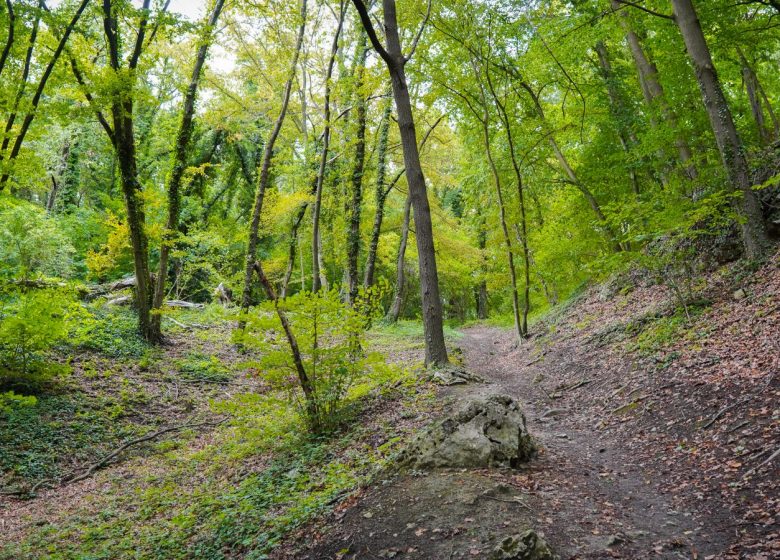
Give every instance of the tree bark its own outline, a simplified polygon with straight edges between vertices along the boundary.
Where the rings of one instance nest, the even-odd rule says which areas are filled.
[[[469,101],[469,106],[476,117],[480,122],[482,130],[483,141],[497,196],[500,223],[506,249],[507,261],[510,276],[515,332],[520,341],[523,337],[522,321],[520,317],[520,309],[517,276],[514,260],[514,254],[506,216],[506,209],[500,175],[492,151],[489,126],[490,116],[486,93],[482,84],[482,75],[475,61],[471,61],[475,76],[475,80],[479,87],[482,110],[481,115]]]
[[[677,116],[669,104],[665,96],[663,87],[659,80],[659,74],[657,66],[650,60],[642,46],[639,36],[631,27],[627,13],[620,10],[620,21],[625,33],[625,37],[634,60],[643,94],[646,104],[652,109],[654,105],[658,106],[663,117],[673,129],[676,135],[674,143],[677,150],[679,162],[684,166],[686,176],[692,180],[698,178],[698,171],[692,160],[692,152],[686,139],[680,134]],[[613,10],[618,10],[622,4],[617,0],[611,0]]]
[[[0,52],[0,75],[1,77],[9,55],[14,43],[15,35],[15,13],[13,9],[13,4],[11,0],[5,0],[5,5],[8,12],[8,30],[5,44],[1,54]]]
[[[340,12],[336,31],[332,43],[325,79],[325,88],[323,118],[324,122],[323,143],[316,183],[314,204],[312,214],[312,291],[315,293],[326,284],[322,263],[320,222],[322,199],[322,193],[328,158],[331,127],[331,112],[330,101],[332,88],[331,83],[336,57],[338,52],[340,35],[342,30],[346,11],[343,1],[340,6]]]
[[[393,299],[387,316],[387,320],[392,323],[397,322],[401,313],[405,291],[405,256],[408,240],[411,212],[411,198],[408,194],[405,200],[401,233],[396,263],[396,281],[394,291]]]
[[[181,200],[180,192],[181,182],[187,166],[187,154],[193,130],[195,105],[200,78],[212,39],[213,32],[224,5],[224,0],[215,0],[212,11],[207,21],[203,36],[199,38],[199,44],[189,84],[184,99],[181,120],[174,149],[172,170],[168,182],[168,214],[160,250],[159,265],[153,298],[151,324],[151,337],[157,340],[162,339],[161,324],[162,315],[153,312],[162,308],[168,269],[168,259],[178,231],[178,224]]]
[[[486,73],[487,82],[492,98],[501,118],[507,139],[510,158],[515,176],[520,214],[521,232],[520,240],[523,253],[524,277],[522,319],[518,313],[515,309],[516,330],[520,339],[528,338],[528,329],[527,320],[530,308],[530,265],[525,202],[522,175],[516,156],[514,138],[505,105],[499,98],[494,88],[489,69]],[[517,297],[516,283],[508,232],[505,219],[502,212],[502,222],[510,254],[510,265],[512,269],[514,297]],[[487,135],[487,107],[485,103],[486,110],[484,128]],[[491,158],[491,163],[494,167],[494,175],[497,181],[498,176]],[[490,144],[486,136],[486,146]],[[483,103],[485,102],[483,92]]]
[[[148,251],[148,240],[145,228],[145,216],[141,184],[138,180],[133,115],[133,84],[127,84],[125,92],[116,92],[111,102],[110,109],[113,126],[113,133],[121,186],[125,200],[136,278],[135,288],[139,327],[142,336],[151,342],[155,342],[151,329],[151,297],[150,286],[151,276]],[[113,12],[112,0],[103,0],[103,25],[108,47],[110,68],[117,74],[120,70],[120,55],[117,17]],[[132,75],[140,57],[145,34],[150,0],[145,0],[143,7],[144,13],[140,23],[134,52],[128,65]]]
[[[728,105],[694,6],[691,0],[672,0],[675,17],[697,77],[703,100],[723,163],[733,189],[743,194],[738,210],[741,215],[742,240],[748,258],[761,258],[769,247],[769,241],[759,200],[752,188],[748,163],[743,145],[735,126],[731,111]]]
[[[363,282],[365,289],[374,284],[374,276],[378,247],[384,215],[384,208],[389,191],[386,190],[387,150],[389,135],[389,126],[392,110],[389,99],[383,112],[379,127],[377,151],[377,172],[375,192],[375,201],[376,207],[370,240],[367,255]]]
[[[743,80],[751,109],[752,114],[756,124],[759,140],[762,145],[768,144],[773,139],[766,125],[760,92],[760,86],[758,78],[741,49],[737,48],[740,59]]]
[[[443,313],[440,295],[430,208],[417,143],[415,126],[405,71],[408,58],[402,51],[397,20],[395,0],[383,0],[383,15],[387,49],[383,48],[376,35],[370,17],[362,0],[353,0],[365,29],[373,45],[387,65],[391,80],[395,101],[411,204],[414,210],[415,230],[418,253],[422,302],[422,313],[425,336],[425,363],[435,367],[447,364],[448,360],[443,331]],[[413,42],[410,55],[414,52],[420,33]]]
[[[360,246],[360,227],[362,212],[362,184],[365,165],[366,101],[363,91],[365,66],[368,51],[366,41],[366,33],[362,32],[358,41],[358,56],[355,74],[356,137],[354,147],[354,157],[351,178],[351,200],[349,206],[349,212],[347,242],[347,298],[349,303],[354,305],[359,291],[358,262]]]
[[[307,0],[302,0],[301,4],[300,23],[289,76],[284,89],[281,109],[271,133],[265,144],[262,163],[258,176],[253,211],[250,225],[246,261],[244,283],[241,305],[242,312],[247,312],[252,302],[252,276],[257,263],[257,249],[259,238],[259,228],[265,193],[270,181],[270,174],[274,145],[279,135],[286,116],[294,80],[298,64],[298,60],[302,47],[306,24],[307,14]],[[243,330],[243,322],[238,325]]]

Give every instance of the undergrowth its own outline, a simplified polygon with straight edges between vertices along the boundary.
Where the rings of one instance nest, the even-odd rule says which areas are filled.
[[[262,560],[289,533],[335,505],[338,499],[373,478],[390,462],[410,429],[382,418],[375,409],[390,399],[394,403],[388,413],[411,419],[432,404],[433,394],[413,373],[392,366],[384,377],[368,377],[350,388],[347,420],[330,437],[308,437],[299,409],[282,392],[240,393],[210,401],[212,413],[231,419],[202,437],[194,429],[152,445],[157,451],[150,457],[136,459],[123,474],[112,478],[112,472],[98,473],[106,492],[86,495],[77,509],[28,531],[24,540],[0,549],[0,559],[36,558],[56,560],[135,558],[170,560],[189,558],[217,560],[238,557]],[[28,419],[31,425],[21,438],[32,443],[27,469],[31,479],[56,474],[51,467],[54,457],[67,451],[54,436],[60,425],[53,416],[40,413],[55,404],[46,400],[24,417],[22,411],[12,422],[17,428]],[[84,447],[76,457],[81,465],[95,459],[93,441],[126,438],[128,434],[116,432],[109,439],[107,430],[122,430],[103,413],[72,409],[74,403],[66,396],[60,396],[63,413],[84,416],[84,425],[70,426],[72,444],[82,440]],[[190,354],[179,365],[199,374],[223,367],[200,355]],[[8,464],[23,464],[19,456],[7,457]],[[3,442],[2,449],[18,448],[17,442]]]

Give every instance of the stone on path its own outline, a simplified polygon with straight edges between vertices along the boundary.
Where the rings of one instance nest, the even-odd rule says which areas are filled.
[[[532,458],[536,454],[536,449],[526,427],[525,419],[517,402],[507,395],[492,395],[469,401],[461,411],[441,421],[435,423],[417,436],[404,453],[402,462],[412,467],[427,468],[453,467],[457,468],[514,467]]]

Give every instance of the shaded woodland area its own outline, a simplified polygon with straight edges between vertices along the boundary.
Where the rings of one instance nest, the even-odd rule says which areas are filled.
[[[428,544],[390,545],[380,539],[370,500],[396,499],[376,489],[423,430],[491,386],[525,409],[540,454],[523,458],[549,489],[496,470],[503,483],[532,493],[534,510],[553,512],[562,498],[549,488],[582,487],[582,503],[627,499],[648,480],[681,500],[636,502],[593,529],[574,511],[523,520],[529,528],[552,527],[552,556],[578,558],[674,558],[676,538],[685,557],[769,559],[780,553],[775,482],[780,461],[778,304],[780,215],[780,3],[770,0],[438,0],[261,0],[3,0],[0,15],[0,518],[10,537],[0,539],[0,558],[245,558],[495,557],[503,535],[490,524],[507,512],[483,509],[479,529],[414,533]],[[581,459],[560,449],[560,440],[606,452],[608,467],[639,455],[619,492],[563,478],[551,456],[568,465]],[[399,495],[434,496],[444,479],[418,483],[400,478]],[[497,502],[503,499],[472,472],[454,483]],[[688,454],[665,472],[643,470],[670,450]],[[424,525],[401,514],[382,523],[399,531]],[[643,507],[667,512],[631,533]],[[667,511],[691,513],[678,536]],[[664,485],[690,477],[699,493]],[[355,529],[338,534],[345,518]],[[697,523],[719,528],[704,535]]]

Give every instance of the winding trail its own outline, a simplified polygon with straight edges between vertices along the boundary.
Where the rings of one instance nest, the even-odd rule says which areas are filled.
[[[442,397],[452,402],[485,393],[507,393],[520,402],[527,417],[529,430],[543,448],[539,458],[520,470],[441,470],[429,473],[409,473],[374,485],[349,508],[333,515],[322,534],[293,557],[303,559],[333,559],[414,558],[422,559],[487,558],[499,539],[531,527],[542,533],[562,559],[641,559],[716,558],[726,549],[729,537],[721,531],[727,521],[718,510],[706,521],[672,503],[671,497],[665,495],[650,465],[640,462],[615,434],[598,428],[602,419],[577,393],[586,390],[590,382],[552,396],[544,386],[563,372],[577,371],[582,380],[598,379],[598,358],[575,340],[558,339],[541,360],[532,360],[533,341],[517,346],[509,333],[497,328],[477,327],[466,330],[458,342],[467,368],[485,378],[486,383],[451,387],[442,390]]]

